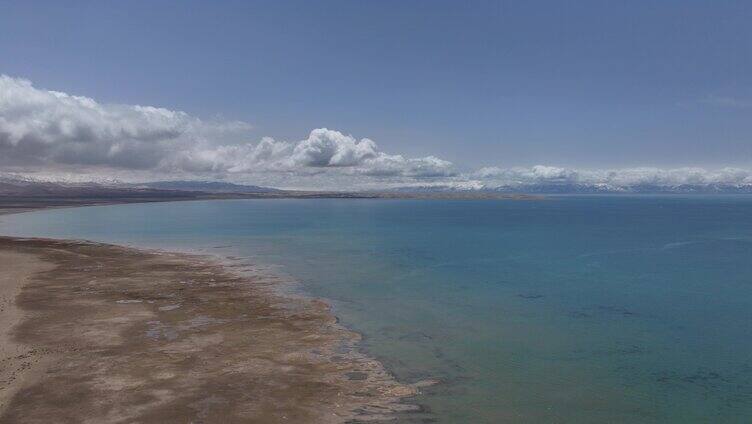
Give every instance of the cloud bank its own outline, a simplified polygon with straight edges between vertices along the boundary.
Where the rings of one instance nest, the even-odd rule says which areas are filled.
[[[744,169],[726,168],[711,170],[700,168],[635,168],[596,170],[543,166],[502,168],[493,166],[462,173],[450,162],[433,156],[410,158],[382,151],[372,139],[355,137],[332,129],[320,128],[312,130],[305,139],[294,142],[282,141],[267,136],[253,142],[251,124],[238,121],[204,120],[182,112],[152,106],[103,104],[90,98],[36,88],[29,80],[0,75],[0,172],[32,173],[50,180],[56,176],[70,180],[119,178],[124,180],[171,179],[220,179],[279,187],[331,189],[420,187],[432,189],[497,190],[577,190],[585,186],[597,191],[629,191],[639,187],[721,186],[736,187],[752,187],[752,172]],[[729,104],[728,99],[715,99],[717,103]]]
[[[527,168],[508,168],[490,167],[482,168],[471,175],[491,186],[503,186],[516,187],[551,185],[583,185],[616,189],[643,186],[668,187],[715,185],[752,185],[752,171],[738,168],[724,168],[715,170],[693,167],[666,169],[645,167],[601,170],[587,170],[539,165]]]
[[[36,170],[53,168],[57,166],[77,167],[84,172],[90,167],[169,174],[208,175],[215,177],[267,175],[276,173],[289,176],[326,174],[332,177],[354,176],[418,179],[449,177],[456,174],[452,163],[435,157],[409,158],[380,151],[374,141],[367,138],[357,139],[350,135],[325,128],[313,129],[306,139],[293,143],[265,137],[258,142],[249,141],[251,125],[237,121],[206,121],[178,111],[149,106],[101,104],[90,98],[36,88],[30,81],[2,75],[0,79],[0,166]]]

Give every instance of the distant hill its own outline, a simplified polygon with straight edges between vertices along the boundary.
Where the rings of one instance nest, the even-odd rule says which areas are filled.
[[[244,185],[225,182],[207,181],[199,181],[180,180],[176,181],[161,181],[133,184],[132,187],[166,190],[172,190],[211,193],[277,193],[282,192],[282,190],[271,188],[252,185]]]
[[[193,193],[216,194],[242,194],[281,193],[285,191],[276,189],[251,185],[244,185],[225,182],[180,180],[176,181],[161,181],[138,183],[124,183],[116,181],[92,181],[80,182],[58,181],[47,181],[16,175],[0,175],[0,195],[7,196],[56,196],[98,194],[150,193],[173,194],[184,195],[188,192]]]
[[[281,198],[285,197],[306,198],[458,198],[516,198],[522,195],[569,194],[752,194],[752,184],[696,184],[668,185],[650,184],[626,185],[574,183],[570,182],[504,185],[493,186],[479,183],[448,185],[418,185],[398,187],[382,190],[355,191],[343,192],[282,190],[273,188],[213,181],[194,181],[186,180],[125,183],[114,181],[89,182],[45,181],[21,176],[0,174],[0,197],[109,198],[158,198],[165,200],[172,198]]]
[[[174,190],[153,189],[142,187],[129,187],[121,185],[103,184],[91,182],[76,183],[62,182],[39,181],[31,179],[0,176],[0,196],[7,197],[67,198],[132,198],[153,197],[157,198],[184,197],[197,193],[190,193]]]

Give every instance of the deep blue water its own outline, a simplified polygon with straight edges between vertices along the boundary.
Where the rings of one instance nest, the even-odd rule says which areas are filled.
[[[443,383],[428,389],[419,399],[440,422],[603,423],[746,423],[752,421],[752,196],[682,196],[650,197],[591,196],[587,197],[553,197],[543,201],[297,200],[240,200],[121,205],[44,211],[0,217],[0,234],[76,238],[160,248],[199,250],[246,257],[299,279],[305,292],[332,300],[342,322],[365,335],[364,348],[385,362],[405,382],[438,377]]]

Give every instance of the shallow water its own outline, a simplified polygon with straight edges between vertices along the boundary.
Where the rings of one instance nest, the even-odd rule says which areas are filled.
[[[331,299],[342,322],[365,335],[364,348],[383,361],[404,381],[438,378],[444,383],[427,389],[419,399],[439,422],[507,422],[628,423],[749,422],[752,415],[752,196],[591,196],[587,197],[553,197],[543,201],[451,201],[322,199],[318,200],[247,200],[138,204],[54,210],[0,217],[0,234],[87,239],[150,247],[194,250],[246,257],[299,279],[305,292]]]

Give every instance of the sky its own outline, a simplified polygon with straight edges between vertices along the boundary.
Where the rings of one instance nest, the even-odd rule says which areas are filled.
[[[70,1],[0,1],[0,140],[0,170],[19,172],[56,172],[115,175],[120,178],[173,177],[217,178],[292,187],[317,186],[474,183],[495,179],[575,178],[601,181],[616,172],[653,180],[752,181],[752,77],[752,3],[747,1],[403,1]]]

